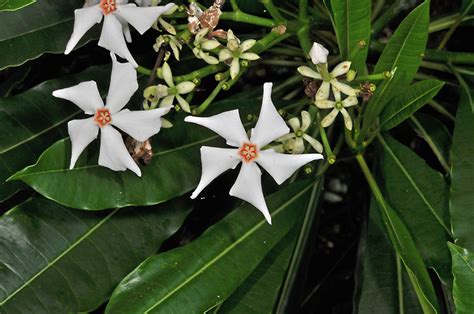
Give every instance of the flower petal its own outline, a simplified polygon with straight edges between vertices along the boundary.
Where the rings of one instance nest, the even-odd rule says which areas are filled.
[[[211,64],[218,64],[219,62],[219,60],[213,56],[212,56],[208,53],[204,53],[206,52],[202,51],[203,50],[199,51],[199,55],[198,57],[204,60],[206,63]]]
[[[341,101],[341,93],[339,89],[335,86],[333,85],[335,84],[331,84],[332,89],[335,101],[337,102]]]
[[[351,62],[349,61],[345,61],[340,63],[339,63],[330,73],[333,78],[346,74],[350,69],[351,65]]]
[[[112,115],[112,124],[128,134],[137,140],[143,142],[160,131],[161,127],[161,116],[167,114],[172,107],[168,107],[166,108],[161,108],[143,111],[131,111],[127,109],[121,111]]]
[[[233,58],[232,52],[229,49],[225,48],[221,50],[220,49],[219,56],[219,60],[222,61],[224,61]]]
[[[174,100],[175,96],[176,95],[171,95],[167,96],[161,101],[160,106],[161,108],[165,108],[173,105]]]
[[[76,162],[80,155],[83,151],[93,140],[97,138],[99,130],[98,125],[94,122],[94,118],[93,117],[86,119],[74,120],[68,121],[68,132],[71,140],[72,148],[70,165],[70,169],[74,168]]]
[[[299,66],[297,70],[300,74],[306,77],[308,77],[321,80],[322,78],[322,77],[319,73],[307,66]]]
[[[201,152],[202,172],[200,181],[198,185],[191,195],[192,199],[196,198],[202,191],[205,187],[221,174],[229,169],[234,169],[238,164],[241,160],[238,154],[238,149],[220,148],[210,147],[206,146],[202,146],[200,150]]]
[[[185,121],[201,125],[210,129],[218,134],[223,137],[226,141],[228,145],[236,147],[240,147],[243,142],[248,142],[248,138],[244,128],[241,122],[238,109],[234,110],[228,111],[209,117],[201,117],[189,116],[184,119]]]
[[[205,50],[212,50],[217,48],[221,44],[218,41],[213,39],[214,40],[205,40],[201,45],[202,49]]]
[[[209,28],[203,28],[195,35],[194,44],[195,45],[199,44],[199,43],[209,31]]]
[[[169,87],[173,87],[174,85],[172,73],[171,69],[168,63],[166,62],[163,63],[162,70],[163,78]]]
[[[248,164],[246,163],[242,163],[242,166],[236,181],[231,189],[229,193],[230,195],[241,199],[248,202],[257,208],[262,213],[269,224],[271,224],[271,216],[268,210],[263,193],[261,182],[261,172],[256,163],[254,162]]]
[[[184,82],[182,82],[176,85],[176,87],[178,94],[185,94],[190,93],[195,87],[197,85],[192,82],[186,81]]]
[[[98,90],[97,85],[95,81],[87,81],[68,88],[53,91],[52,95],[55,97],[64,99],[68,100],[72,102],[80,108],[87,114],[95,114],[96,110],[104,106],[102,99]]]
[[[358,102],[357,97],[353,96],[350,96],[348,97],[342,101],[344,107],[348,107],[353,106],[358,104]]]
[[[260,151],[259,158],[255,161],[260,165],[271,175],[278,184],[281,184],[293,174],[297,169],[306,164],[314,160],[323,159],[323,156],[320,154],[307,154],[293,155],[283,154],[277,153],[270,149],[268,150]]]
[[[249,52],[245,52],[247,53],[242,53],[240,56],[241,59],[249,60],[251,61],[260,59],[260,58],[257,54]]]
[[[123,25],[123,30],[124,36],[125,38],[127,43],[131,43],[132,41],[132,39],[129,25],[126,23],[121,24]]]
[[[334,108],[330,113],[325,116],[321,122],[321,126],[323,127],[327,127],[333,123],[339,111],[338,109]]]
[[[351,118],[349,114],[345,108],[342,108],[340,111],[343,116],[344,120],[345,127],[349,130],[352,130],[352,122]]]
[[[291,129],[295,132],[298,131],[301,127],[300,121],[297,117],[293,117],[287,121],[287,124],[290,125]]]
[[[127,59],[134,67],[138,67],[138,65],[131,54],[127,47],[122,31],[122,25],[113,14],[109,14],[104,17],[104,22],[101,34],[98,45],[118,55],[123,58]]]
[[[289,133],[287,134],[282,136],[275,140],[275,141],[280,142],[284,142],[290,139],[296,138],[296,137],[295,133]]]
[[[321,153],[323,152],[323,147],[321,143],[317,140],[307,134],[304,134],[303,137],[315,150],[316,152]]]
[[[324,100],[329,98],[330,90],[330,83],[325,81],[323,81],[316,94],[316,101],[319,100]]]
[[[73,32],[68,42],[64,53],[67,55],[72,51],[79,41],[83,36],[93,25],[101,22],[103,15],[102,11],[98,5],[94,5],[96,6],[87,7],[75,10],[74,12],[75,16]]]
[[[237,58],[233,58],[232,61],[230,69],[230,75],[233,80],[238,75],[240,70],[240,66],[239,59]]]
[[[341,91],[344,94],[350,96],[357,96],[356,94],[356,90],[354,89],[350,86],[346,84],[340,82],[334,79],[332,81],[331,79],[331,84]]]
[[[142,34],[148,30],[158,18],[162,14],[175,5],[171,3],[165,6],[147,7],[138,7],[134,4],[118,5],[117,10],[113,13],[120,16],[124,19],[130,24],[141,34]]]
[[[117,61],[115,55],[111,52],[112,64],[112,70],[110,84],[108,94],[106,101],[106,107],[113,113],[120,111],[129,101],[133,94],[138,90],[137,73],[136,71],[130,63],[121,63]]]
[[[305,151],[304,142],[302,138],[296,138],[294,141],[294,146],[292,152],[292,154],[301,154]]]
[[[257,144],[258,147],[263,147],[272,141],[290,132],[290,130],[276,109],[271,99],[272,83],[265,83],[263,87],[264,91],[263,90],[262,104],[261,109],[257,123],[254,129],[252,129],[251,142]]]
[[[310,115],[308,111],[303,110],[301,113],[302,120],[301,118],[302,123],[301,128],[304,133],[310,126],[312,121],[312,120]]]
[[[191,110],[188,102],[182,97],[178,94],[177,96],[176,94],[176,98],[179,104],[183,111],[188,112],[186,113],[191,113]]]
[[[318,108],[325,109],[330,109],[335,107],[335,102],[331,100],[317,100],[316,99],[315,104]]]
[[[107,125],[101,129],[101,137],[99,159],[98,164],[102,166],[107,167],[115,171],[124,171],[127,169],[129,169],[139,176],[141,176],[141,172],[140,169],[130,155],[123,141],[121,134],[115,129],[111,126]]]
[[[241,48],[241,52],[244,52],[250,49],[255,45],[256,41],[255,39],[250,39],[243,41],[240,47]]]

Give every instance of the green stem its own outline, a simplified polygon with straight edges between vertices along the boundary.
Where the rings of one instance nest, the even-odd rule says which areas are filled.
[[[328,140],[327,135],[324,128],[320,126],[320,130],[321,138],[323,143],[324,150],[326,154],[328,163],[330,164],[334,164],[336,160],[336,157],[331,148]]]
[[[371,21],[374,21],[378,16],[382,10],[385,4],[385,0],[377,0],[373,7]]]
[[[227,82],[224,80],[222,82],[221,80],[212,92],[206,99],[206,100],[192,113],[197,115],[200,114],[205,111],[212,102],[217,96],[222,89],[223,85]]]
[[[439,103],[434,100],[432,100],[427,103],[431,106],[431,107],[447,118],[453,122],[455,122],[455,117]]]
[[[272,0],[261,0],[261,1],[265,7],[272,18],[279,24],[286,24],[286,20],[280,13],[277,7],[274,5]]]
[[[248,14],[239,10],[235,12],[223,12],[220,17],[221,20],[230,20],[238,22],[256,25],[266,27],[272,28],[278,25],[274,21],[270,19],[264,18],[257,16]]]
[[[385,72],[381,72],[383,73],[379,73],[362,76],[358,76],[354,81],[355,82],[374,81],[378,81],[383,80],[387,78]]]
[[[225,65],[221,63],[222,64],[213,65],[209,65],[202,68],[198,70],[196,70],[185,75],[175,77],[175,83],[179,83],[185,81],[192,81],[196,78],[201,79],[204,77],[214,74],[225,69],[226,67]]]
[[[239,6],[238,8],[237,0],[230,0],[230,2],[231,6],[234,12],[239,11]]]
[[[312,45],[310,41],[310,37],[309,26],[307,25],[303,25],[297,32],[297,36],[305,57],[307,58],[309,57],[309,53]]]
[[[445,35],[437,48],[439,50],[443,49],[456,29],[461,23],[464,17],[470,10],[473,4],[473,1],[471,0],[470,3],[465,9],[462,13],[462,14],[457,17],[455,21],[451,26],[449,30]]]
[[[152,72],[152,70],[141,66],[138,66],[136,69],[137,72],[141,74],[145,74],[144,75],[150,76]]]
[[[299,19],[304,22],[308,21],[309,17],[308,13],[308,9],[309,5],[308,4],[308,0],[300,0],[299,3]]]
[[[372,38],[376,38],[378,35],[387,24],[393,19],[397,17],[399,13],[403,11],[405,8],[405,1],[403,0],[395,0],[395,2],[377,19],[372,23]]]
[[[404,306],[403,287],[403,271],[400,256],[399,258],[398,253],[395,258],[396,258],[397,276],[397,281],[399,309],[399,314],[404,314]]]
[[[428,32],[431,33],[439,31],[450,28],[457,20],[460,15],[460,13],[456,13],[436,20],[430,23]],[[461,22],[465,22],[474,18],[473,14],[468,16],[463,16]]]

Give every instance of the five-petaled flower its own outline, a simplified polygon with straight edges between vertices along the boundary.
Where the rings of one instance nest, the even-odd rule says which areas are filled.
[[[103,47],[123,58],[127,59],[134,67],[138,66],[127,47],[125,39],[130,42],[131,41],[130,30],[128,24],[132,25],[141,35],[150,28],[160,15],[172,8],[176,4],[170,3],[165,6],[147,7],[138,7],[134,4],[128,4],[128,0],[100,0],[100,3],[75,10],[75,16],[74,29],[70,39],[66,47],[65,54],[69,54],[74,48],[86,32],[95,24],[100,22],[104,17],[104,23],[98,45]]]
[[[171,107],[142,111],[131,111],[127,109],[121,110],[128,102],[138,88],[136,71],[130,63],[120,63],[116,61],[115,54],[111,53],[113,64],[110,85],[105,107],[95,81],[87,81],[71,87],[54,91],[53,96],[73,102],[87,114],[95,116],[84,119],[73,120],[68,123],[68,132],[71,138],[72,146],[70,169],[74,168],[76,161],[85,148],[98,136],[99,130],[101,131],[100,150],[98,164],[116,171],[123,171],[128,168],[141,177],[141,170],[130,155],[125,146],[121,134],[113,126],[117,127],[139,141],[144,141],[161,130],[161,116],[167,114]]]
[[[289,132],[288,128],[271,101],[272,83],[265,83],[261,109],[259,119],[249,139],[240,119],[238,110],[227,111],[208,118],[188,116],[185,121],[195,123],[207,127],[226,139],[227,144],[235,148],[219,148],[205,146],[201,147],[202,175],[199,184],[191,197],[195,199],[205,187],[219,175],[229,169],[233,169],[242,162],[241,168],[235,183],[230,191],[230,195],[237,197],[250,203],[262,212],[268,223],[271,224],[271,217],[266,204],[261,185],[261,172],[258,164],[262,167],[280,184],[290,177],[298,168],[311,161],[324,158],[321,154],[311,154],[291,155],[278,153],[271,149],[262,150],[267,144]]]
[[[163,98],[160,104],[160,107],[168,107],[173,105],[175,98],[178,102],[179,106],[186,112],[190,113],[191,111],[189,104],[181,95],[190,93],[196,86],[196,84],[190,81],[181,82],[175,85],[171,69],[167,62],[165,62],[162,67],[162,72],[163,78],[168,86],[161,84],[156,85],[157,97]]]
[[[341,95],[340,91],[333,87],[333,93],[336,101],[321,99],[316,101],[315,103],[318,108],[325,109],[333,109],[330,113],[325,116],[321,122],[321,127],[327,127],[332,124],[339,112],[343,115],[345,127],[349,130],[352,130],[352,122],[351,118],[349,114],[345,108],[353,106],[358,104],[358,99],[354,96],[349,96],[343,100],[341,100]]]
[[[294,154],[299,154],[303,153],[305,148],[304,143],[305,139],[313,148],[317,153],[322,153],[323,149],[322,145],[319,141],[307,134],[307,132],[312,122],[311,116],[308,111],[303,110],[301,113],[301,121],[296,117],[291,118],[287,122],[291,128],[293,132],[285,135],[275,141],[283,143],[274,148],[276,151],[283,152],[285,151]]]

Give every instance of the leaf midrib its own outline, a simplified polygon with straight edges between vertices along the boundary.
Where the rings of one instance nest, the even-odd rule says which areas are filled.
[[[262,219],[257,224],[245,233],[219,254],[208,262],[202,267],[185,280],[179,285],[159,300],[152,306],[147,309],[144,313],[148,313],[175,293],[180,289],[190,282],[196,277],[202,273],[233,249],[239,244],[249,237],[266,223],[266,219]],[[279,207],[279,208],[272,212],[272,216],[275,217],[285,209],[289,205],[292,203],[309,189],[313,186],[309,185],[298,193]]]
[[[29,285],[46,271],[54,265],[66,255],[86,239],[106,222],[121,208],[117,208],[105,217],[98,223],[91,228],[78,239],[73,243],[63,252],[55,258],[50,262],[43,268],[23,284],[12,293],[6,298],[0,302],[0,306],[2,306],[22,290]]]

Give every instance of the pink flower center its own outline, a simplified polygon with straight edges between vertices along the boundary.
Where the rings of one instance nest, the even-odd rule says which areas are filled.
[[[112,119],[111,115],[108,109],[106,108],[100,108],[99,110],[98,108],[94,117],[94,121],[100,126],[98,127],[103,127],[110,123],[111,123]]]
[[[257,145],[250,143],[244,143],[239,150],[239,154],[245,162],[249,163],[258,158],[258,150]]]
[[[106,15],[116,10],[116,0],[101,0],[100,2],[100,6],[104,14],[105,15]]]

